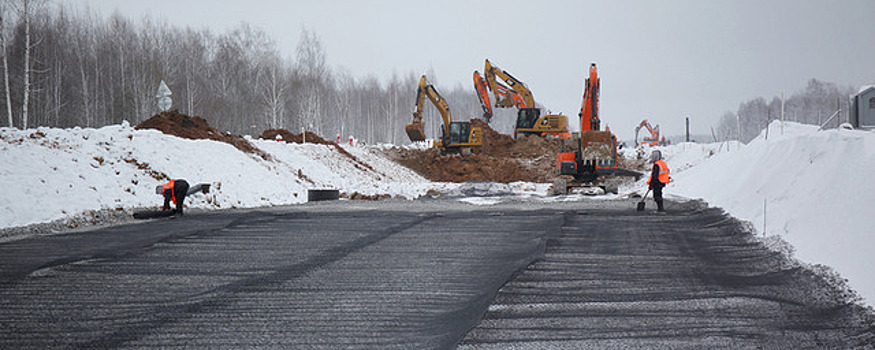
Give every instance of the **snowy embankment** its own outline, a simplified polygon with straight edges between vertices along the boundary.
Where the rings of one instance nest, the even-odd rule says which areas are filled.
[[[869,305],[875,300],[875,256],[871,251],[875,243],[875,139],[875,133],[855,130],[818,130],[817,126],[775,122],[770,125],[767,139],[765,131],[748,145],[730,144],[681,144],[663,148],[667,163],[672,169],[673,182],[666,190],[667,196],[678,195],[689,198],[702,198],[713,206],[721,207],[733,216],[750,222],[759,235],[767,237],[778,236],[795,247],[795,257],[804,263],[826,265],[838,272]]]
[[[352,156],[345,155],[333,146],[310,144],[298,144],[251,139],[250,143],[271,155],[272,161],[239,151],[229,144],[207,140],[192,140],[166,135],[154,130],[137,130],[125,123],[96,129],[60,129],[44,128],[24,130],[0,128],[0,183],[4,183],[4,190],[0,192],[0,228],[21,226],[52,221],[103,209],[124,209],[159,206],[163,201],[154,188],[165,181],[162,176],[186,180],[190,183],[210,183],[212,188],[208,195],[196,194],[186,199],[186,206],[194,208],[225,208],[282,205],[306,202],[308,188],[337,188],[343,193],[380,194],[412,198],[422,195],[428,190],[450,185],[433,183],[381,156],[372,148],[344,147]]]

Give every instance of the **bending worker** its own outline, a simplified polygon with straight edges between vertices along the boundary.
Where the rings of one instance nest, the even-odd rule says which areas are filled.
[[[157,187],[156,192],[159,194],[163,194],[164,200],[163,210],[171,209],[170,206],[171,201],[177,206],[174,214],[183,215],[183,202],[189,191],[189,185],[186,180],[180,179],[175,179]]]
[[[653,163],[653,169],[650,177],[648,180],[648,185],[653,191],[654,195],[654,199],[658,207],[658,212],[665,212],[662,193],[662,188],[671,181],[669,174],[669,169],[665,162],[662,160],[662,156],[660,150],[654,150],[651,155],[651,160]]]

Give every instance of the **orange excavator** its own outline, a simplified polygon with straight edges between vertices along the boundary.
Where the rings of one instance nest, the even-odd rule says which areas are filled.
[[[528,135],[536,135],[546,137],[552,137],[565,140],[570,139],[572,135],[568,127],[567,117],[563,115],[540,115],[540,109],[535,107],[535,101],[531,91],[520,81],[507,72],[499,68],[486,59],[484,70],[485,84],[478,78],[479,74],[475,71],[475,85],[484,110],[484,116],[488,114],[491,119],[491,109],[488,97],[487,88],[492,91],[496,99],[495,106],[503,108],[518,107],[518,115],[514,130],[514,137],[518,139]],[[499,82],[499,77],[506,86]]]
[[[667,145],[668,143],[663,135],[662,139],[660,136],[659,125],[653,126],[649,123],[647,119],[644,119],[635,129],[635,144],[639,146],[638,139],[639,130],[645,127],[650,134],[650,137],[644,137],[640,145],[659,146]]]
[[[644,175],[638,172],[620,168],[618,162],[616,137],[608,130],[600,131],[599,100],[600,79],[598,75],[596,64],[592,63],[589,70],[589,78],[586,79],[581,110],[579,114],[581,126],[580,139],[578,144],[573,152],[563,152],[558,154],[556,164],[557,170],[560,175],[569,175],[574,178],[570,181],[560,181],[554,184],[554,191],[560,191],[557,193],[566,193],[568,188],[578,186],[600,187],[606,192],[618,193],[616,186],[597,182],[600,176],[626,176],[639,177]]]

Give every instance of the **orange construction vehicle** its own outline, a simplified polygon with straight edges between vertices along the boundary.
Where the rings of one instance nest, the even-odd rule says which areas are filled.
[[[668,143],[663,135],[662,139],[660,136],[659,125],[651,126],[647,119],[644,119],[635,129],[635,144],[639,146],[638,135],[641,128],[646,128],[650,134],[650,137],[645,137],[640,144],[641,145],[658,146],[667,145]]]
[[[589,78],[586,79],[581,110],[579,114],[581,126],[580,139],[578,144],[573,152],[564,152],[557,155],[556,169],[560,175],[569,175],[573,177],[572,181],[561,181],[554,184],[554,191],[561,193],[566,193],[568,188],[576,186],[595,186],[600,187],[607,192],[617,193],[618,189],[598,182],[599,176],[626,176],[641,177],[641,173],[625,169],[619,167],[617,156],[617,139],[609,130],[600,131],[599,99],[600,80],[598,76],[596,64],[592,62],[589,72]]]

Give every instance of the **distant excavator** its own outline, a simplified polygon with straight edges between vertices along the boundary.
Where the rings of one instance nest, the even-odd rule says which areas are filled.
[[[440,112],[443,122],[442,135],[435,143],[435,147],[440,149],[442,153],[460,153],[464,155],[470,154],[473,148],[482,146],[483,131],[477,127],[472,127],[470,121],[454,121],[449,107],[446,101],[431,84],[428,84],[426,76],[422,75],[418,84],[413,117],[413,121],[405,126],[405,131],[412,142],[426,141],[424,122],[422,118],[426,96]]]
[[[579,114],[581,127],[579,143],[573,152],[563,152],[558,154],[556,164],[559,175],[569,175],[574,178],[569,182],[562,178],[554,184],[554,193],[566,193],[569,188],[581,186],[602,188],[606,192],[617,193],[618,189],[615,185],[605,182],[598,182],[599,176],[622,176],[639,177],[644,174],[634,171],[620,168],[618,162],[616,137],[608,130],[600,131],[599,102],[600,79],[598,75],[596,64],[592,62],[589,72],[589,78],[586,79],[581,110]]]
[[[638,137],[639,132],[643,127],[650,133],[650,137],[645,137],[639,145],[660,146],[667,145],[668,143],[663,135],[660,139],[659,125],[653,126],[649,123],[647,119],[644,119],[635,129],[635,144],[639,146]]]
[[[484,78],[480,78],[479,72],[474,72],[474,83],[484,111],[484,119],[492,119],[492,109],[488,94],[487,89],[492,91],[496,100],[495,106],[501,108],[518,107],[518,115],[514,130],[514,137],[518,139],[530,135],[534,135],[564,139],[571,139],[572,135],[569,130],[567,117],[563,115],[550,115],[540,116],[540,109],[535,107],[535,101],[531,91],[520,81],[507,72],[499,68],[486,59],[484,69]],[[502,80],[507,86],[499,82],[498,77]]]

